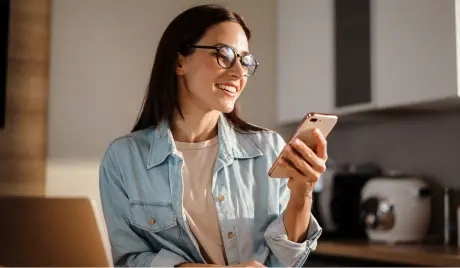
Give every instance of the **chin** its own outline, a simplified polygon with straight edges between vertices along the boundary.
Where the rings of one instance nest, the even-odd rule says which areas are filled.
[[[229,113],[233,111],[235,109],[229,109],[225,108],[227,109],[219,109],[220,112],[225,113]]]
[[[229,113],[233,111],[235,107],[235,104],[234,103],[230,105],[229,104],[225,105],[226,104],[222,105],[218,105],[220,106],[215,109],[223,113]]]

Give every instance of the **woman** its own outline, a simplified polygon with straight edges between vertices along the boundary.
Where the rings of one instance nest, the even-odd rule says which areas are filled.
[[[321,173],[325,172],[326,142],[321,133],[315,133],[319,144],[316,152],[312,152],[302,141],[289,144],[290,152],[280,163],[288,167],[291,173],[289,179],[273,179],[268,177],[267,172],[285,144],[277,133],[254,126],[240,119],[233,109],[250,76],[257,70],[258,62],[249,52],[248,43],[250,32],[242,18],[237,14],[217,5],[202,5],[187,10],[174,19],[164,32],[158,47],[152,71],[147,95],[139,118],[131,133],[112,142],[102,160],[100,171],[100,193],[115,265],[128,266],[262,266],[302,266],[321,233],[321,229],[311,213],[312,190]]]

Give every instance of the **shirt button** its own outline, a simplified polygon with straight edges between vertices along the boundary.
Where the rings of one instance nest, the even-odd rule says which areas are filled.
[[[156,222],[156,220],[152,217],[149,221],[148,223],[151,225],[155,224]]]
[[[231,232],[228,233],[228,237],[229,239],[233,238],[233,233]]]
[[[222,201],[226,198],[222,195],[219,195],[218,198],[219,201]]]

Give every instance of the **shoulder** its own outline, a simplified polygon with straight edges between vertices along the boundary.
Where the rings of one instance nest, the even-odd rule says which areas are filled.
[[[279,154],[286,143],[284,139],[280,134],[273,130],[267,129],[262,129],[262,130],[251,132],[243,133],[238,131],[236,135],[243,139],[246,139],[250,141],[261,151],[265,154],[270,153],[277,155]]]
[[[103,161],[107,159],[112,159],[112,162],[116,158],[123,156],[129,155],[139,151],[139,150],[144,151],[149,149],[151,140],[151,136],[150,133],[154,131],[150,128],[141,130],[123,135],[114,139],[110,141],[103,156]]]

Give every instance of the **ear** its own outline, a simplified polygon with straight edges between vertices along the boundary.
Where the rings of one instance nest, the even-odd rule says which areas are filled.
[[[176,69],[176,74],[180,76],[183,75],[184,75],[184,66],[186,59],[186,57],[185,57],[179,53],[178,52],[178,57]]]

